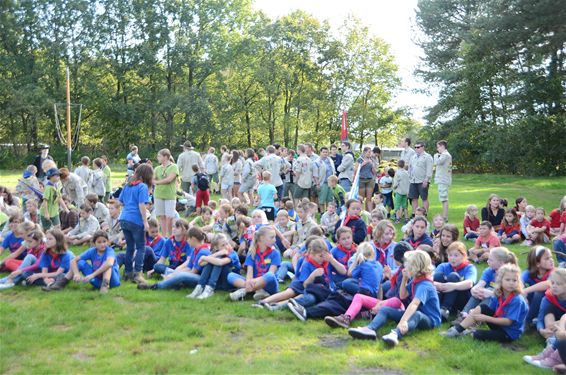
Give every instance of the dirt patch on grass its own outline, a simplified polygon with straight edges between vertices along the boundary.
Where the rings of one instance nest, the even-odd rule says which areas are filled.
[[[324,335],[320,337],[319,338],[319,345],[326,348],[340,348],[345,346],[350,341],[348,337],[344,336],[330,335]]]
[[[71,325],[63,324],[57,324],[50,327],[57,332],[64,332],[68,331],[72,329],[72,327]]]
[[[378,367],[362,368],[356,367],[352,367],[348,370],[347,374],[352,375],[370,374],[393,375],[404,375],[403,371],[397,370]]]
[[[85,353],[81,352],[76,352],[78,353],[73,354],[73,358],[82,362],[88,362],[92,361],[93,358]]]

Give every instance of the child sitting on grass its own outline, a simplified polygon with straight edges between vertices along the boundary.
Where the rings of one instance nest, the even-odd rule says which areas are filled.
[[[67,235],[67,239],[70,244],[75,245],[80,245],[91,242],[92,237],[96,231],[100,230],[100,226],[98,220],[92,214],[93,210],[89,205],[83,204],[80,208],[80,217],[79,222],[74,229],[71,230]]]
[[[120,286],[120,278],[118,266],[115,260],[115,255],[114,251],[109,245],[108,235],[104,232],[99,230],[92,236],[94,247],[87,250],[71,261],[70,270],[66,275],[48,286],[41,288],[45,291],[55,291],[64,289],[68,284],[72,280],[76,282],[89,283],[103,294],[107,293],[109,289]]]
[[[521,271],[517,265],[507,264],[500,268],[497,274],[497,280],[494,295],[487,304],[482,304],[471,310],[469,315],[460,323],[452,327],[447,331],[441,333],[442,336],[449,337],[456,337],[468,334],[472,334],[474,339],[478,340],[487,341],[509,342],[519,339],[522,335],[524,331],[526,318],[529,306],[522,295]],[[486,322],[490,330],[473,330],[472,327],[477,324]]]
[[[488,221],[484,221],[480,224],[479,231],[479,236],[476,238],[474,247],[469,250],[469,256],[471,260],[477,263],[487,261],[489,253],[492,248],[501,246],[499,239],[492,229],[493,228],[492,224]]]

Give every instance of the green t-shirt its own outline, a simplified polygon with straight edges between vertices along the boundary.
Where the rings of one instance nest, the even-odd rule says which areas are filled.
[[[106,165],[103,170],[103,173],[106,178],[105,183],[105,189],[107,193],[111,193],[112,192],[111,179],[111,170],[109,166],[107,165]]]
[[[177,179],[176,178],[168,184],[164,185],[155,185],[154,194],[154,198],[166,200],[176,200]],[[174,172],[176,176],[179,176],[179,170],[177,165],[172,163],[165,168],[161,165],[157,166],[154,171],[154,175],[156,180],[161,180],[165,178],[170,174]]]
[[[201,228],[208,225],[212,225],[214,224],[214,220],[212,217],[210,218],[208,223],[205,223],[202,217],[203,216],[198,216],[194,221],[194,225],[197,227]]]
[[[60,195],[56,187],[46,183],[43,194],[44,200],[46,202],[49,215],[49,219],[55,217],[59,215],[59,206],[58,199]],[[41,215],[44,216],[44,210],[41,210]]]
[[[346,193],[344,189],[341,185],[337,184],[334,188],[331,188],[332,193],[335,201],[338,206],[341,206],[345,204],[346,197]]]

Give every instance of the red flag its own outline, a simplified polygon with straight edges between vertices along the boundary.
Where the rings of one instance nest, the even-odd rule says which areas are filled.
[[[342,120],[341,131],[340,140],[343,141],[347,141],[348,139],[347,119],[347,112],[345,111],[343,111]]]

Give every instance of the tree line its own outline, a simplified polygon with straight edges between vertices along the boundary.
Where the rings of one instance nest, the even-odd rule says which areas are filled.
[[[394,57],[383,40],[370,34],[368,28],[355,18],[349,17],[336,34],[329,25],[300,10],[275,20],[252,9],[250,0],[7,0],[0,5],[0,137],[4,143],[25,144],[24,151],[31,152],[38,143],[58,144],[53,104],[65,102],[65,66],[70,68],[72,102],[83,104],[80,138],[78,153],[90,150],[123,157],[130,144],[137,144],[145,155],[166,146],[174,150],[187,138],[198,148],[226,144],[232,147],[257,147],[278,142],[289,148],[306,141],[319,146],[339,139],[341,109],[347,108],[350,125],[350,141],[360,144],[368,142],[393,146],[398,136],[417,131],[419,124],[411,119],[408,109],[394,107],[392,103],[400,84]],[[4,150],[0,160],[4,162],[20,150]],[[64,126],[64,106],[58,108],[60,120]],[[73,124],[78,117],[77,107],[73,107]]]
[[[422,65],[416,73],[440,90],[439,99],[427,114],[428,126],[423,127],[423,137],[432,140],[447,139],[456,165],[462,170],[471,171],[539,175],[566,175],[566,68],[565,64],[566,32],[566,6],[550,0],[420,0],[416,17],[420,32],[419,43],[425,54]]]

